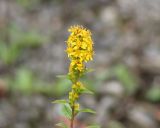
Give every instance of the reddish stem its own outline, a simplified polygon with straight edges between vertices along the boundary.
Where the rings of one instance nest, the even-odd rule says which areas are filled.
[[[71,121],[70,128],[74,128],[74,105],[72,108],[72,116]]]

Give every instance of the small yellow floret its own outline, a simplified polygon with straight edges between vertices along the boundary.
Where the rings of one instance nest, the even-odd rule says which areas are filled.
[[[80,105],[77,103],[74,104],[74,109],[75,111],[79,111]]]

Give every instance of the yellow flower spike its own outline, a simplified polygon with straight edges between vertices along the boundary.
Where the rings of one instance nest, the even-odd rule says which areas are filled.
[[[69,35],[67,42],[66,40],[67,47],[65,51],[67,54],[71,62],[69,67],[69,71],[67,77],[68,78],[71,80],[72,84],[72,89],[69,93],[68,100],[56,101],[58,103],[64,103],[65,110],[64,114],[70,119],[70,128],[74,128],[75,126],[74,124],[75,116],[81,112],[89,112],[94,113],[89,109],[80,110],[80,105],[78,104],[78,100],[81,94],[84,93],[89,93],[93,94],[87,89],[86,89],[84,85],[79,81],[80,79],[87,71],[85,63],[86,63],[89,61],[93,60],[94,51],[93,50],[93,43],[90,30],[87,29],[82,26],[77,25],[75,26],[71,26],[68,30],[70,33],[70,37]]]
[[[72,63],[71,61],[70,72],[72,68],[79,71],[79,72],[83,72],[85,68],[84,64],[82,63],[92,60],[93,52],[93,42],[91,37],[91,33],[90,31],[86,29],[81,26],[77,26],[79,25],[75,26],[71,26],[68,31],[71,32],[71,33],[67,41],[66,40],[67,44],[67,48],[66,51],[68,55],[68,57],[71,59]]]
[[[79,78],[85,73],[86,69],[85,63],[89,61],[93,60],[93,53],[94,55],[93,48],[93,43],[90,31],[82,26],[76,25],[77,26],[72,26],[67,30],[70,32],[70,36],[69,36],[67,41],[66,42],[67,46],[66,50],[65,50],[71,62],[69,68],[69,74],[68,72],[69,78],[72,82],[73,83],[71,92],[69,92],[69,104],[72,110],[72,114],[70,128],[73,128],[74,117],[79,111],[79,105],[77,102],[79,97],[83,92],[85,89],[84,85],[80,82],[79,83]]]

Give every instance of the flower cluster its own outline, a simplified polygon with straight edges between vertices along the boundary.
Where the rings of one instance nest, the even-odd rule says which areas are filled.
[[[79,104],[74,102],[79,98],[79,96],[82,92],[84,89],[84,87],[82,83],[80,82],[76,82],[76,83],[72,85],[72,89],[70,93],[69,91],[69,102],[71,106],[74,106],[74,109],[76,113],[79,109]]]
[[[81,112],[84,112],[95,113],[93,110],[89,109],[80,109],[80,105],[78,102],[80,95],[84,93],[93,94],[90,90],[89,90],[80,82],[80,78],[87,72],[88,72],[88,69],[86,69],[85,63],[92,60],[93,58],[94,51],[93,50],[93,42],[91,36],[91,32],[87,29],[77,25],[78,26],[71,26],[68,31],[71,33],[67,41],[66,40],[67,45],[66,52],[71,62],[69,68],[69,72],[67,76],[68,79],[71,80],[72,84],[72,88],[70,92],[69,93],[69,100],[57,100],[53,102],[63,104],[64,107],[63,108],[64,113],[70,121],[70,128],[73,128],[77,126],[74,124],[75,117]],[[65,127],[69,128],[68,127],[67,125],[63,123],[60,123],[56,126]],[[87,127],[95,127],[95,125]]]
[[[83,84],[79,81],[79,78],[86,72],[85,63],[93,59],[93,53],[94,55],[93,48],[93,42],[91,36],[91,32],[81,26],[71,26],[68,31],[71,33],[67,41],[66,40],[67,46],[67,47],[66,51],[71,62],[70,64],[69,71],[68,76],[69,74],[69,79],[72,81],[73,85],[72,84],[72,89],[69,93],[69,104],[72,110],[71,127],[72,128],[73,128],[73,123],[74,117],[79,111],[79,103],[77,102],[79,97],[86,89]]]
[[[68,56],[71,60],[71,62],[69,70],[69,74],[72,74],[78,71],[80,73],[84,72],[85,68],[84,62],[88,62],[88,61],[92,60],[93,52],[93,42],[91,37],[91,33],[90,31],[86,29],[81,26],[73,26],[67,31],[71,32],[71,33],[67,41],[67,47],[66,51],[68,55]]]

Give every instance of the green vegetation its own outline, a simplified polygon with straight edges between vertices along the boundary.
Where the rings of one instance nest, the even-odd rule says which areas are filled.
[[[10,70],[14,67],[15,68],[14,77],[12,73],[6,76],[8,77],[6,78],[9,84],[9,89],[14,92],[17,91],[22,92],[20,93],[29,94],[35,92],[41,92],[39,93],[49,94],[53,93],[53,90],[50,85],[49,85],[44,88],[45,83],[39,80],[35,76],[32,71],[26,68],[22,68],[21,64],[19,62],[23,56],[29,50],[35,49],[41,47],[43,43],[49,42],[48,41],[48,37],[45,37],[41,34],[37,32],[32,30],[30,31],[23,31],[16,26],[14,25],[9,26],[11,27],[4,29],[5,30],[1,31],[0,46],[0,62],[4,68],[7,67],[7,71]],[[9,42],[7,42],[5,37],[6,35],[8,39],[9,37]],[[18,65],[18,66],[15,65],[18,63]],[[8,74],[7,72],[5,73]]]
[[[160,86],[154,86],[152,87],[148,90],[146,94],[146,98],[153,102],[159,102],[160,100]]]
[[[10,41],[11,42],[7,43],[3,40],[0,40],[0,59],[5,65],[9,65],[14,64],[19,58],[20,60],[21,55],[23,55],[23,52],[25,49],[34,48],[40,47],[43,43],[47,42],[47,38],[46,38],[37,32],[33,31],[29,31],[25,32],[21,30],[14,26],[12,26],[11,28],[10,26],[8,33],[9,31]]]
[[[35,9],[33,8],[41,2],[41,0],[16,0],[18,4],[27,9],[28,10],[30,10]]]
[[[126,93],[129,95],[134,94],[138,87],[138,83],[136,78],[126,66],[122,65],[117,65],[113,70],[114,74],[116,77],[122,84],[126,90]]]

